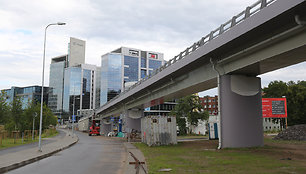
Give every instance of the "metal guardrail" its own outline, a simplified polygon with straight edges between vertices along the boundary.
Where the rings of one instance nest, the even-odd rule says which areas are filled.
[[[253,4],[253,5],[249,6],[243,11],[236,15],[226,22],[222,24],[216,29],[210,32],[210,33],[203,37],[192,45],[170,60],[168,61],[162,66],[155,70],[150,74],[146,76],[126,90],[122,92],[109,101],[109,102],[113,101],[126,93],[137,86],[144,82],[173,64],[180,60],[184,58],[188,55],[195,51],[202,46],[207,44],[208,43],[212,40],[218,37],[229,30],[233,27],[242,22],[246,19],[253,15],[257,13],[262,9],[270,5],[277,0],[258,0],[258,1]],[[108,102],[102,106],[102,107],[106,105]]]

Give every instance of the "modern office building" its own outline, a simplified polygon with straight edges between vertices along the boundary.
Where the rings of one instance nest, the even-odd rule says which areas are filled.
[[[5,89],[1,91],[4,91],[6,94],[6,102],[11,104],[16,97],[20,97],[20,99],[22,103],[22,109],[26,109],[32,102],[39,103],[41,102],[41,91],[42,87],[40,86],[30,86],[26,87],[11,87],[11,89]],[[48,97],[49,89],[48,87],[44,87],[44,103],[48,104]]]
[[[68,43],[68,65],[69,67],[76,66],[80,64],[85,64],[85,48],[86,42],[82,40],[71,37],[70,38],[70,43]]]
[[[78,64],[80,65],[69,67],[65,69],[64,84],[63,106],[63,110],[64,112],[68,112],[71,114],[76,114],[78,110],[87,109],[95,109],[96,103],[96,78],[95,76],[97,68],[95,65],[82,64]],[[73,110],[73,106],[74,108],[74,113]]]
[[[100,102],[100,106],[101,106],[113,98],[125,89],[151,73],[151,72],[159,67],[164,64],[163,54],[161,53],[150,51],[143,51],[138,49],[123,47],[121,47],[109,53],[102,55],[101,60],[101,81]]]
[[[75,115],[79,109],[94,109],[96,106],[96,94],[100,94],[95,90],[97,90],[96,83],[100,79],[96,79],[101,75],[96,76],[96,71],[100,70],[98,66],[85,64],[85,52],[86,42],[82,40],[71,37],[68,46],[68,53],[69,54],[52,58],[50,69],[50,75],[49,84],[50,90],[49,101],[49,106],[54,113],[61,118],[61,115],[66,114],[70,115],[73,114],[73,105],[75,109]]]
[[[50,67],[49,82],[50,92],[49,97],[49,101],[48,105],[54,114],[59,115],[63,112],[63,102],[64,82],[64,76],[65,68],[67,67],[68,63],[68,55],[62,55],[64,56],[60,56],[53,58],[52,58]]]

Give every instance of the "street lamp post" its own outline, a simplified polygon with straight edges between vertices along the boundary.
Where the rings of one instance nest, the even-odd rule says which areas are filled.
[[[42,127],[42,123],[43,107],[43,102],[44,86],[44,75],[45,61],[45,57],[46,41],[46,32],[48,27],[52,25],[65,25],[66,23],[59,22],[57,23],[53,23],[49,24],[45,27],[44,42],[44,46],[43,59],[42,76],[42,82],[41,99],[41,106],[40,117],[39,134],[39,149],[40,153],[42,151],[41,146],[41,137]]]

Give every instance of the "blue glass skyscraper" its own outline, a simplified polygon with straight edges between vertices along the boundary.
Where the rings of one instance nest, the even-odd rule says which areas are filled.
[[[63,107],[63,111],[65,112],[69,112],[71,115],[73,112],[73,104],[75,109],[74,112],[76,114],[78,110],[87,109],[95,109],[96,95],[96,80],[95,76],[97,67],[95,65],[81,64],[80,65],[66,68],[65,71],[64,84]]]
[[[121,92],[126,88],[132,85],[142,78],[143,78],[154,70],[164,64],[163,54],[161,53],[149,51],[144,51],[137,49],[130,48],[124,47],[115,50],[102,56],[101,59],[101,81],[100,102],[100,106],[101,106],[113,98]]]

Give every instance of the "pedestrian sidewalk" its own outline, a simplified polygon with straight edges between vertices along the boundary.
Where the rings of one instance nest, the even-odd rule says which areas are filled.
[[[78,142],[78,137],[76,136],[72,137],[68,131],[69,130],[61,129],[62,131],[66,132],[66,135],[61,137],[54,137],[55,140],[56,141],[42,146],[42,152],[38,152],[38,147],[34,147],[23,150],[2,155],[0,155],[0,173],[3,173],[20,167],[34,162],[40,160],[69,147]]]
[[[147,165],[145,161],[145,158],[142,152],[133,145],[132,143],[128,142],[124,142],[124,146],[127,152],[127,156],[126,158],[124,174],[135,174],[137,170],[136,171],[135,164],[130,164],[130,162],[135,162],[135,160],[132,156],[131,153],[141,162],[145,162],[145,163],[141,165],[145,168],[141,168],[143,167],[139,166],[139,174],[144,174],[148,173]]]

